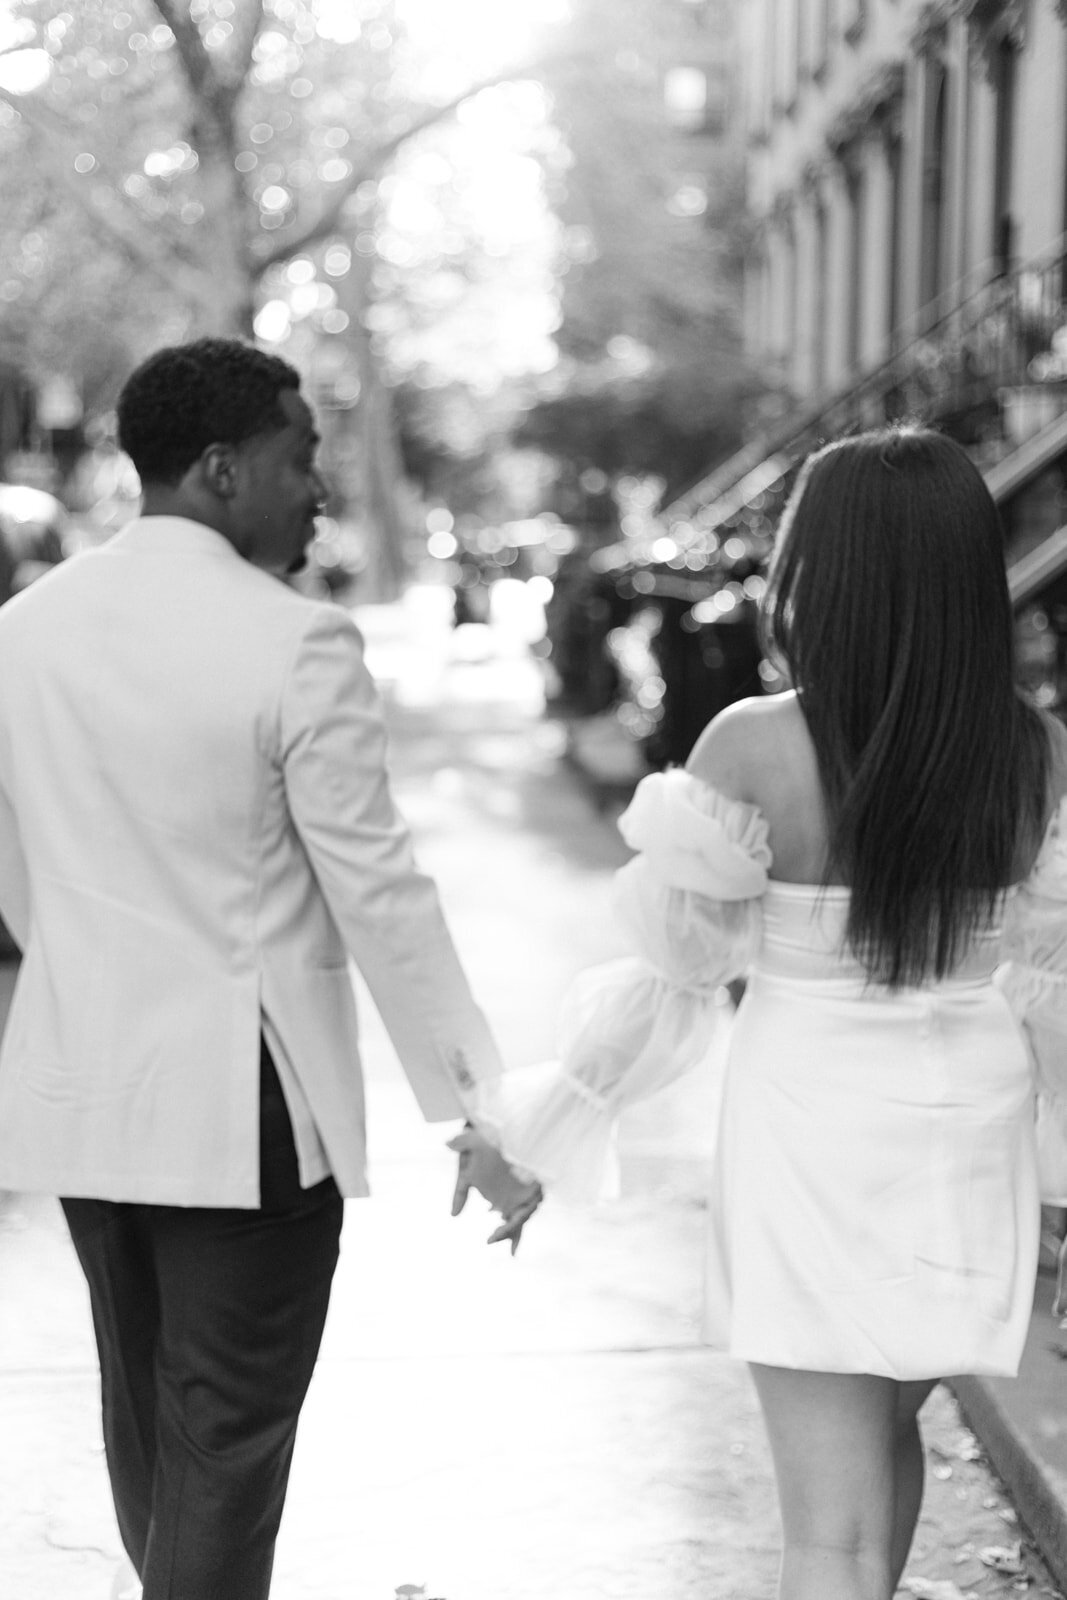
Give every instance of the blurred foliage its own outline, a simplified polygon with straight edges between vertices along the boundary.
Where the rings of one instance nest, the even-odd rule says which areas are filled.
[[[279,346],[309,374],[315,399],[337,413],[331,436],[340,501],[360,500],[396,582],[404,534],[390,387],[420,364],[457,365],[457,349],[495,319],[486,313],[506,270],[502,246],[472,212],[461,171],[432,144],[432,133],[485,86],[506,76],[501,62],[475,79],[466,63],[446,72],[407,37],[393,0],[11,0],[14,30],[0,66],[0,352],[40,380],[58,373],[72,381],[89,414],[107,408],[132,363],[157,345],[205,333],[258,335]],[[451,318],[454,337],[435,353],[432,339]],[[493,358],[483,338],[477,382]],[[526,298],[546,289],[531,279]],[[31,79],[16,81],[20,62]]]
[[[521,414],[515,386],[498,390],[491,406],[467,385],[456,383],[428,388],[405,382],[395,392],[396,415],[403,461],[407,475],[420,485],[428,501],[447,506],[456,518],[473,517],[493,525],[542,512],[555,475],[555,464],[546,453],[515,445],[512,435],[516,417]]]
[[[257,290],[272,269],[335,235],[342,223],[351,235],[377,204],[377,178],[406,138],[450,109],[419,98],[390,0],[361,0],[325,11],[302,0],[121,0],[80,0],[68,9],[61,0],[18,0],[24,45],[47,53],[52,71],[34,94],[4,93],[0,130],[6,223],[0,231],[0,298],[34,351],[44,313],[53,327],[64,322],[64,292],[84,306],[111,310],[114,333],[180,335],[191,331],[250,332]]]
[[[734,322],[737,191],[733,169],[707,170],[707,151],[692,147],[707,193],[698,197],[663,111],[662,70],[687,58],[690,31],[714,0],[573,0],[570,18],[520,27],[524,6],[475,5],[423,4],[417,40],[404,24],[418,9],[413,0],[9,0],[13,24],[0,55],[0,354],[37,378],[69,377],[90,416],[108,407],[130,365],[152,347],[205,332],[260,334],[308,372],[313,398],[332,420],[323,430],[341,500],[358,501],[391,552],[394,579],[405,535],[397,478],[403,466],[433,495],[493,515],[522,514],[550,455],[576,483],[585,469],[654,471],[673,484],[734,443],[745,382]],[[32,90],[11,79],[19,60],[38,75]]]
[[[558,456],[573,479],[591,467],[614,477],[621,472],[654,472],[665,479],[667,495],[739,445],[747,407],[757,389],[743,359],[739,321],[742,178],[739,154],[727,143],[678,129],[664,113],[664,75],[674,66],[716,58],[717,45],[708,35],[724,7],[685,0],[574,0],[576,51],[602,41],[594,69],[554,86],[554,119],[565,137],[569,157],[555,176],[553,198],[563,223],[562,322],[555,336],[564,359],[540,391],[517,437]],[[728,41],[719,41],[719,61],[728,60]]]

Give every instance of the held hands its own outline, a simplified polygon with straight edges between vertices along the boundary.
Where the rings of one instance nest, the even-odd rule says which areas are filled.
[[[452,1216],[462,1212],[472,1187],[479,1191],[505,1220],[488,1239],[490,1244],[510,1238],[512,1255],[516,1252],[524,1226],[542,1201],[543,1192],[539,1183],[523,1181],[495,1147],[474,1128],[469,1126],[448,1142],[448,1147],[457,1152],[459,1157],[458,1175],[452,1203]]]

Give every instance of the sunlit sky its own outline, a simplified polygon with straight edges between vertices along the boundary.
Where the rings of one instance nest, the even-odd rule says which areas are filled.
[[[398,12],[411,41],[426,63],[426,87],[450,92],[507,64],[532,58],[551,45],[553,32],[569,13],[568,0],[399,0]],[[360,27],[358,8],[349,0],[317,0],[315,8],[323,35],[343,43],[356,38]],[[38,52],[27,51],[0,62],[0,84],[18,93],[37,85],[43,63]],[[11,16],[11,0],[0,0],[0,51],[11,50],[22,38]]]
[[[551,43],[552,34],[569,13],[568,0],[446,0],[399,0],[398,10],[412,38],[439,58],[451,58],[476,76],[501,64],[526,59]],[[330,0],[331,4],[344,5],[347,0]]]
[[[47,79],[50,63],[44,51],[17,49],[25,35],[11,17],[10,0],[0,0],[0,52],[14,51],[14,55],[0,56],[0,87],[15,93],[30,93]]]
[[[461,62],[468,74],[490,70],[504,61],[522,59],[549,36],[553,27],[569,15],[569,0],[398,0],[397,13],[408,35],[438,58]],[[315,10],[320,20],[320,31],[342,42],[356,38],[360,27],[358,10],[350,0],[316,0]]]
[[[469,204],[484,220],[483,233],[488,249],[503,260],[510,257],[509,292],[471,306],[471,323],[480,322],[482,338],[467,345],[468,381],[488,387],[492,365],[502,374],[547,370],[557,354],[550,338],[557,310],[550,277],[551,229],[536,163],[526,154],[523,146],[548,113],[547,99],[535,84],[488,90],[461,108],[447,139],[457,165],[464,171]],[[566,0],[398,0],[398,11],[412,45],[426,64],[423,85],[428,96],[446,97],[504,67],[531,62],[550,50],[571,8]],[[348,10],[351,0],[320,0],[320,4]],[[460,351],[441,349],[439,360],[454,363]]]

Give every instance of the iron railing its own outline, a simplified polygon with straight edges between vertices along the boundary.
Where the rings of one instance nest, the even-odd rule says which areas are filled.
[[[928,305],[885,362],[751,443],[666,506],[641,535],[597,555],[585,575],[588,617],[602,616],[601,635],[571,662],[564,637],[557,640],[559,669],[569,665],[581,695],[604,680],[589,669],[598,659],[619,720],[655,765],[684,759],[701,722],[730,697],[779,685],[758,658],[753,618],[776,525],[797,466],[812,449],[832,438],[904,419],[936,425],[970,449],[998,503],[1006,505],[1051,461],[1067,453],[1067,234],[1040,259],[982,282],[957,303]],[[1067,566],[1067,526],[1047,537],[1008,569],[1016,609],[1031,606],[1019,647],[1020,672],[1042,704],[1067,704],[1067,634],[1033,602]]]
[[[1065,298],[1067,234],[1039,259],[993,277],[941,316],[938,306],[925,309],[923,331],[905,341],[885,362],[861,375],[841,391],[790,417],[780,428],[759,437],[662,509],[667,524],[685,524],[706,535],[723,530],[749,508],[780,500],[780,489],[807,452],[831,438],[905,418],[937,425],[970,449],[983,470],[994,469],[1028,436],[1067,408],[1067,302]]]

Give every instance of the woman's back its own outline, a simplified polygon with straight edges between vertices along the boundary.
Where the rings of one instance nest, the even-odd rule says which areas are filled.
[[[833,858],[831,826],[815,747],[796,693],[738,703],[712,722],[690,756],[689,772],[726,797],[757,808],[767,826],[770,880],[760,898],[759,941],[746,968],[747,988],[729,1034],[712,1199],[712,1240],[707,1267],[709,1341],[736,1356],[784,1370],[876,1374],[907,1382],[949,1370],[1013,1371],[1028,1323],[1033,1287],[1037,1206],[1031,1068],[1016,1022],[995,975],[1004,961],[1018,882],[1029,876],[1043,840],[1021,793],[1015,847],[998,893],[983,896],[982,916],[969,926],[943,966],[885,981],[848,937],[855,891],[846,879],[825,887]],[[1039,825],[1067,791],[1067,731],[1051,718],[1041,720],[1051,759]],[[944,815],[946,840],[965,811]],[[890,881],[899,861],[881,862]]]
[[[699,739],[687,763],[688,770],[727,796],[756,806],[767,822],[774,880],[794,884],[823,884],[831,856],[830,824],[814,745],[795,691],[737,703],[714,720]],[[1067,791],[1067,730],[1056,718],[1046,718],[1050,748],[1050,784],[1044,815],[1045,823]],[[1033,830],[1022,817],[1010,881],[1019,882],[1029,875],[1041,845],[1044,830]],[[953,818],[945,817],[946,831],[953,826]]]

